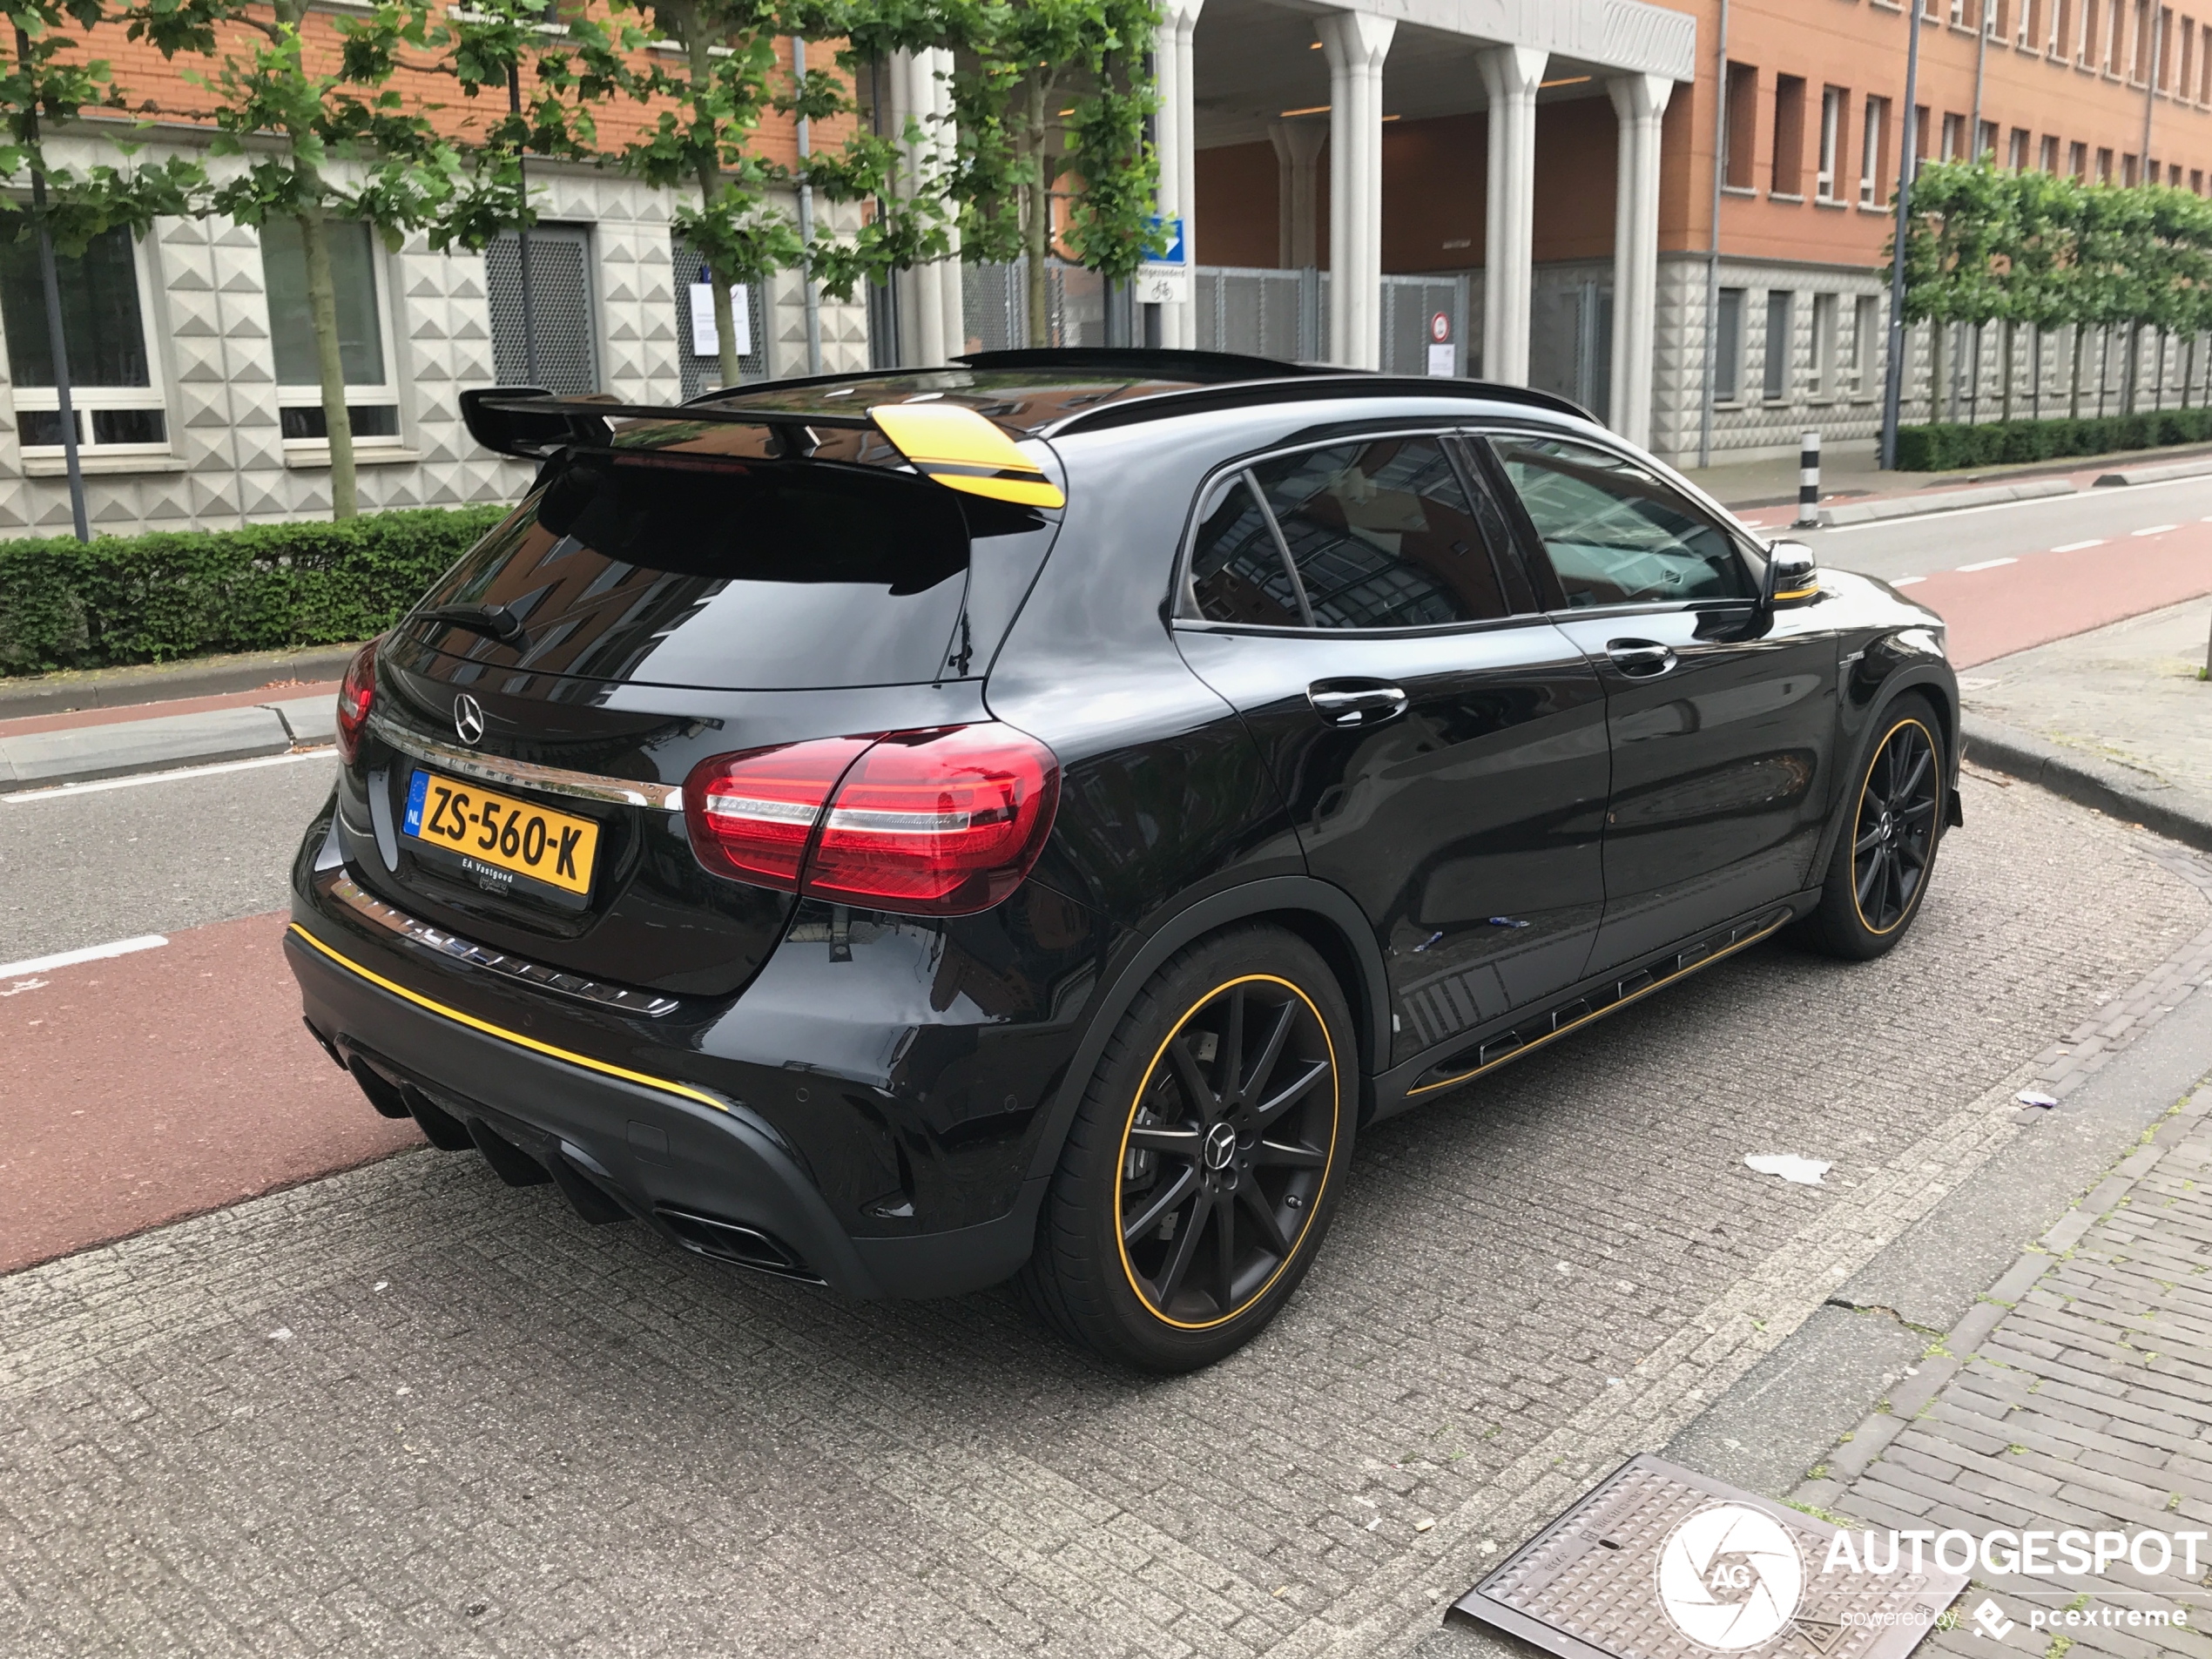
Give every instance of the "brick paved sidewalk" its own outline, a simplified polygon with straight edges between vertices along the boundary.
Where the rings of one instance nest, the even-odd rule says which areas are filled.
[[[1839,1447],[1792,1500],[1876,1527],[2142,1532],[2212,1531],[2212,1086],[2200,1089],[2023,1257]],[[1969,1614],[1988,1597],[2016,1624],[2000,1645],[2056,1659],[2074,1647],[2122,1659],[2162,1654],[2212,1655],[2212,1548],[2200,1541],[2197,1573],[2143,1574],[2120,1561],[2102,1577],[1978,1575],[1959,1604]],[[2187,1608],[2191,1629],[2075,1624],[2055,1632],[2033,1628],[2030,1615],[2071,1608],[2092,1614]],[[1969,1621],[1936,1635],[1923,1651],[1995,1659],[1991,1642]]]

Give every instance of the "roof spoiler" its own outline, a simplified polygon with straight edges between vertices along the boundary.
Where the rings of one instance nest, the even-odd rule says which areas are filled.
[[[781,459],[806,460],[819,448],[819,428],[873,430],[880,434],[919,473],[948,488],[981,497],[1033,508],[1056,509],[1065,505],[1064,495],[1005,432],[971,408],[938,399],[876,405],[861,412],[829,414],[754,408],[634,405],[600,397],[563,397],[538,388],[489,388],[463,391],[459,401],[462,421],[476,442],[496,453],[538,462],[565,448],[611,448],[614,421],[637,419],[683,423],[746,425],[769,428],[771,454]]]

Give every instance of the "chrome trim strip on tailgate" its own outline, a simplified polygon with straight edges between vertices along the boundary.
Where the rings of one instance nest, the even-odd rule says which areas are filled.
[[[469,966],[483,968],[539,988],[577,998],[624,1013],[658,1018],[682,1006],[676,998],[604,984],[491,949],[442,931],[368,894],[348,876],[342,873],[325,889],[332,899],[377,926]]]
[[[486,755],[446,744],[401,726],[373,711],[368,722],[370,731],[385,743],[404,753],[481,781],[609,803],[673,812],[683,811],[683,786],[618,779]]]

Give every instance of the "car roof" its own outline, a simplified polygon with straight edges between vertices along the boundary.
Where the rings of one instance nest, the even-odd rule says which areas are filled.
[[[1197,351],[1084,347],[968,353],[945,368],[889,370],[787,379],[716,389],[688,400],[685,407],[773,411],[789,415],[859,415],[873,403],[937,397],[970,408],[1016,439],[1049,437],[1063,433],[1202,412],[1298,401],[1401,396],[1519,404],[1588,421],[1589,414],[1566,398],[1534,389],[1460,379],[1388,376],[1232,354]]]

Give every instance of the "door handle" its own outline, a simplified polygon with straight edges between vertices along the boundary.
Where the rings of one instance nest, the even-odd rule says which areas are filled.
[[[1380,723],[1403,712],[1408,702],[1407,694],[1396,685],[1370,681],[1319,681],[1309,686],[1308,698],[1312,708],[1332,725],[1346,727]]]
[[[1640,678],[1657,677],[1671,670],[1678,661],[1676,651],[1662,644],[1642,639],[1625,638],[1608,641],[1606,649],[1610,659],[1625,677]]]

